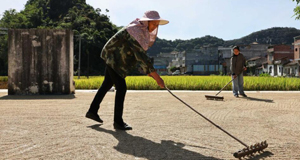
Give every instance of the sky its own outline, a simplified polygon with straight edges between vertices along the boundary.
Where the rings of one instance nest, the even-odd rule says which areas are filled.
[[[184,39],[184,40],[209,35],[228,40],[237,39],[257,31],[274,27],[294,27],[300,30],[300,20],[295,20],[293,10],[297,4],[291,0],[150,0],[145,1],[141,0],[86,0],[87,3],[95,8],[100,8],[105,14],[105,9],[109,10],[107,14],[112,22],[118,26],[125,26],[135,19],[142,17],[145,11],[152,10],[158,11],[161,17],[170,21],[170,23],[159,27],[158,37],[169,40]],[[4,11],[12,8],[18,11],[23,10],[27,0],[1,0],[0,11],[0,18]]]

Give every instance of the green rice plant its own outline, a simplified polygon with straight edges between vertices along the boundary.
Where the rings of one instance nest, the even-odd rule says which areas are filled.
[[[172,90],[220,90],[224,86],[231,80],[231,76],[162,76],[166,86]],[[252,77],[244,76],[244,90],[275,90],[289,91],[300,90],[300,78],[295,78],[273,77]],[[154,79],[148,76],[129,76],[125,78],[126,82],[128,90],[161,90]],[[90,76],[88,80],[87,77],[82,76],[81,79],[77,79],[77,77],[74,77],[75,85],[76,89],[98,89],[101,85],[104,79],[104,76]],[[4,76],[0,77],[0,82],[7,83],[8,78]],[[230,84],[223,90],[232,90],[232,84]]]
[[[7,82],[8,81],[8,77],[6,76],[0,76],[0,82]]]

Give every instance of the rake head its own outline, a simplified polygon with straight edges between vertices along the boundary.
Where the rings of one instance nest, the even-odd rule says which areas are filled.
[[[254,153],[259,152],[259,153],[263,151],[264,149],[268,147],[268,145],[266,141],[263,141],[263,142],[252,145],[245,148],[239,151],[234,153],[233,155],[235,158],[239,158],[239,159],[246,156],[253,156]]]
[[[224,97],[223,96],[221,97],[222,96],[217,96],[205,95],[206,99],[208,100],[212,100],[223,101]]]

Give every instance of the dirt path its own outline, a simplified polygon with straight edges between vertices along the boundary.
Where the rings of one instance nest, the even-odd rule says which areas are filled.
[[[130,132],[115,131],[112,126],[114,97],[114,92],[107,93],[99,112],[101,117],[105,121],[103,125],[98,126],[96,122],[83,118],[95,93],[90,93],[77,92],[75,96],[38,96],[24,97],[18,96],[12,97],[0,91],[0,159],[148,159],[152,160],[163,159],[234,159],[232,153],[244,147],[207,122],[166,92],[128,92],[125,103],[124,120],[134,128]],[[248,93],[249,99],[241,98],[235,99],[231,93],[223,93],[226,101],[207,101],[203,95],[212,93],[187,92],[174,92],[178,96],[219,125],[246,143],[251,144],[267,140],[270,147],[262,154],[251,159],[300,159],[300,93]]]

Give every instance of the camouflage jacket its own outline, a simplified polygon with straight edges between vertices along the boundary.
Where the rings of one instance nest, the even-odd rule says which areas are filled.
[[[148,74],[154,71],[155,71],[150,59],[147,55],[146,52],[134,38],[126,31],[126,27],[122,29],[111,38],[105,45],[101,53],[101,57],[106,63],[106,64],[119,74],[120,76],[124,78],[127,76],[127,72],[134,67],[136,67],[138,61],[140,65],[144,72]]]

